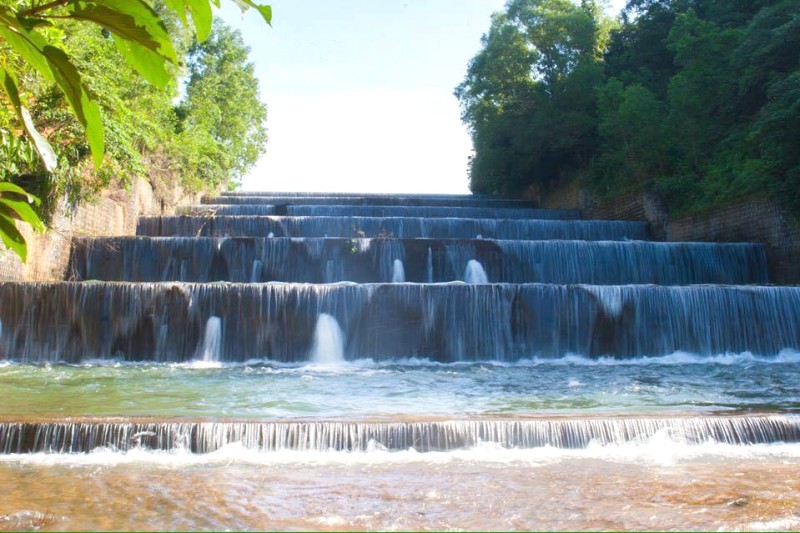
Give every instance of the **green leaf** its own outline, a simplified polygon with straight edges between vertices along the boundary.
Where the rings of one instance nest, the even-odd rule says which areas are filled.
[[[15,252],[24,263],[27,259],[27,248],[25,240],[14,223],[13,220],[0,213],[0,239],[7,248]]]
[[[183,25],[186,25],[187,23],[186,9],[184,4],[184,0],[164,0],[165,6],[176,14]]]
[[[29,111],[23,105],[20,109],[21,118],[24,128],[36,151],[43,165],[48,172],[53,172],[57,166],[58,158],[52,147],[44,136],[36,129]]]
[[[95,0],[96,3],[76,2],[70,12],[70,18],[88,21],[99,25],[114,33],[116,37],[121,38],[141,46],[176,64],[178,59],[167,30],[157,13],[141,0]]]
[[[100,118],[99,106],[90,99],[82,84],[81,76],[64,51],[59,48],[47,45],[42,49],[59,86],[65,94],[77,118],[85,128],[88,142],[94,159],[95,168],[101,166],[103,158],[104,146],[102,124]]]
[[[72,110],[85,129],[96,167],[102,163],[104,147],[102,124],[99,118],[99,107],[88,96],[82,84],[80,74],[62,49],[49,45],[37,32],[25,30],[8,8],[0,6],[0,36],[6,39],[10,46],[49,80],[56,82],[65,94]]]
[[[38,215],[25,200],[18,200],[8,196],[0,196],[0,215],[15,219],[20,220],[29,224],[38,232],[44,231],[45,227]]]
[[[48,172],[52,172],[57,167],[57,156],[48,142],[38,131],[35,126],[27,109],[21,103],[17,87],[16,81],[12,75],[4,69],[0,68],[0,80],[9,98],[16,113],[23,125],[26,133],[33,143],[35,149]]]
[[[103,123],[102,125],[100,106],[93,100],[89,98],[88,94],[84,91],[82,95],[82,105],[86,120],[86,134],[92,154],[95,168],[102,166],[105,148]]]
[[[271,25],[272,13],[272,9],[270,5],[258,4],[251,0],[233,0],[240,8],[244,12],[249,8],[253,8],[257,10],[262,16],[267,23],[267,24]]]
[[[150,83],[159,88],[164,88],[171,78],[165,66],[163,58],[154,52],[129,41],[121,39],[114,39],[114,43],[117,49],[129,65],[142,75]]]
[[[37,205],[41,202],[37,197],[29,193],[20,187],[15,184],[8,182],[0,182],[0,195],[11,193],[25,197],[29,203],[33,203],[33,204]]]
[[[209,0],[185,0],[191,12],[193,23],[194,23],[198,42],[204,42],[210,35],[212,27],[213,15]]]
[[[46,41],[34,30],[29,31],[24,28],[10,9],[4,6],[0,6],[0,36],[7,42],[10,47],[49,81],[55,81],[51,72],[47,61],[42,52],[42,48],[46,45]]]

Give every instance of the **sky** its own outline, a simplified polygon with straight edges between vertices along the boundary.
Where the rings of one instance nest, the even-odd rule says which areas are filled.
[[[232,2],[224,2],[219,13],[227,24],[240,30],[259,78],[261,97],[267,106],[269,139],[264,156],[243,180],[242,190],[257,191],[443,193],[468,193],[468,158],[473,148],[453,90],[463,80],[469,60],[480,50],[480,37],[489,29],[491,13],[502,10],[506,0],[261,0],[273,7],[272,27],[267,26],[254,10],[243,15]],[[616,0],[612,10],[623,2]]]

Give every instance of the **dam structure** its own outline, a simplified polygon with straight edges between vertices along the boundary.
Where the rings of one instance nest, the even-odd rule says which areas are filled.
[[[644,222],[584,220],[577,210],[543,210],[526,201],[478,195],[405,195],[310,193],[224,193],[175,216],[141,217],[135,237],[74,238],[67,278],[59,283],[0,282],[0,383],[8,398],[0,414],[0,473],[17,483],[33,469],[47,480],[69,467],[68,478],[88,492],[112,484],[119,491],[99,491],[105,509],[121,509],[127,497],[150,503],[158,490],[169,499],[153,528],[189,528],[467,529],[646,528],[652,515],[691,528],[728,528],[744,524],[794,524],[791,512],[767,503],[792,492],[795,481],[776,482],[769,473],[800,467],[800,287],[770,285],[765,248],[757,243],[654,242]],[[671,504],[646,504],[624,488],[666,468],[661,489],[696,498],[697,486],[677,481],[676,464],[696,468],[696,480],[771,496],[744,509],[735,522],[718,504],[705,502],[705,518],[691,517]],[[74,512],[60,491],[40,486],[60,528],[103,528],[95,512]],[[568,477],[591,471],[604,480],[610,468],[619,483],[604,505],[572,490]],[[207,514],[180,513],[188,483],[203,484],[203,470],[230,492],[209,491]],[[569,500],[578,521],[565,523],[534,488],[539,482]],[[0,511],[25,527],[24,494],[10,487],[12,496]],[[394,491],[428,500],[431,515],[384,495]],[[157,504],[131,516],[121,525],[146,528]],[[252,487],[283,482],[295,503]],[[348,488],[330,493],[319,480],[339,475]],[[740,486],[734,471],[740,466],[760,481]],[[453,478],[474,489],[446,499]],[[466,473],[478,472],[493,488],[479,489]],[[346,516],[330,510],[345,504],[358,507]],[[417,484],[420,471],[429,472],[427,490]],[[511,503],[494,501],[497,491],[507,491]],[[368,496],[367,485],[392,487]],[[653,458],[669,448],[669,465]],[[470,511],[495,502],[481,517]],[[629,514],[609,505],[624,500]],[[153,475],[159,488],[142,480]]]

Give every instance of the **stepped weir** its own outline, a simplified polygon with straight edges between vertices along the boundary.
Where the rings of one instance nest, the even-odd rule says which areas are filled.
[[[65,281],[54,283],[0,283],[0,385],[8,393],[0,418],[0,471],[13,477],[16,462],[45,470],[62,461],[186,461],[186,456],[216,458],[259,465],[287,461],[315,472],[321,464],[365,461],[381,470],[419,468],[420,462],[462,463],[493,477],[492,461],[509,461],[532,476],[544,463],[555,473],[572,459],[602,471],[607,458],[639,465],[667,443],[670,453],[703,469],[703,457],[759,457],[759,461],[800,461],[800,287],[770,285],[765,247],[751,243],[685,243],[652,241],[643,222],[583,220],[575,210],[543,210],[523,201],[484,196],[269,193],[225,193],[173,216],[141,218],[136,237],[75,238]],[[137,474],[120,465],[115,471],[135,484]],[[243,520],[233,528],[260,527]],[[707,463],[714,472],[724,458]]]

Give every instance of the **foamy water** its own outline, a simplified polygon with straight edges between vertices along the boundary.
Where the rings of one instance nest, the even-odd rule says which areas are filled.
[[[414,357],[387,361],[364,360],[293,364],[258,359],[239,364],[206,361],[166,364],[95,361],[77,365],[28,365],[9,363],[0,366],[0,387],[4,392],[4,417],[125,416],[215,417],[255,419],[429,417],[588,413],[593,414],[617,414],[736,411],[744,409],[793,411],[800,408],[800,353],[787,350],[771,356],[756,356],[748,352],[707,356],[684,353],[628,359],[565,357],[556,359],[534,358],[513,362],[440,363]]]
[[[653,443],[634,450],[536,451],[477,449],[444,454],[387,453],[377,450],[359,454],[265,454],[261,458],[233,446],[211,457],[140,452],[126,454],[104,451],[82,457],[59,457],[48,463],[45,457],[12,458],[0,462],[0,529],[30,528],[38,519],[48,518],[47,530],[235,529],[364,530],[601,530],[795,530],[800,502],[799,458],[797,452],[782,446],[735,449],[710,445],[691,451],[670,452],[665,461],[661,445]]]

